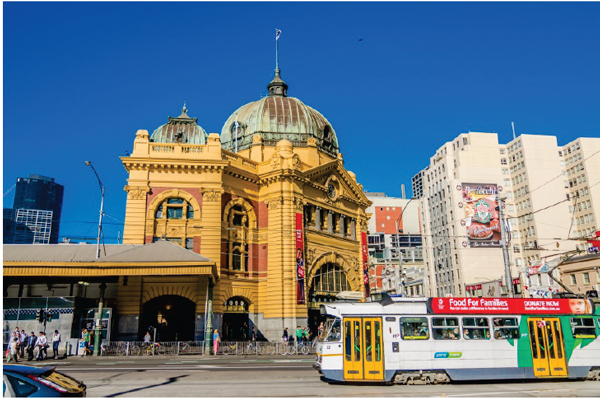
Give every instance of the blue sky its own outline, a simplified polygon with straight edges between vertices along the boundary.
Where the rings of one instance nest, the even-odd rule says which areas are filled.
[[[354,171],[365,189],[400,196],[400,184],[405,184],[410,195],[411,177],[427,165],[436,148],[467,130],[497,132],[502,143],[512,139],[511,122],[515,123],[517,133],[557,135],[561,145],[579,136],[600,137],[600,3],[289,3],[140,3],[25,3],[4,2],[3,183],[4,193],[21,177],[36,174],[51,176],[66,187],[60,236],[94,239],[96,233],[100,196],[97,182],[85,159],[93,162],[106,188],[105,242],[114,243],[124,221],[126,173],[119,158],[131,150],[137,129],[152,131],[180,112],[185,99],[190,115],[208,132],[220,132],[225,120],[240,106],[264,96],[274,68],[274,28],[283,30],[280,40],[280,66],[290,94],[319,111],[334,125],[348,170]],[[12,207],[13,193],[4,196],[4,207]]]

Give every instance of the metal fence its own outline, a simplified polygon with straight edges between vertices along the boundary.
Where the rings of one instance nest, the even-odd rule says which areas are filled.
[[[106,356],[142,356],[187,355],[196,354],[200,355],[209,354],[215,354],[212,352],[213,346],[211,341],[209,350],[205,350],[205,341],[175,342],[167,342],[147,343],[136,341],[125,342],[121,341],[113,342],[107,343],[103,343],[101,347],[101,355]],[[311,342],[305,343],[261,342],[255,342],[246,341],[242,342],[222,342],[219,344],[218,355],[303,355],[314,354],[316,351],[316,343]]]

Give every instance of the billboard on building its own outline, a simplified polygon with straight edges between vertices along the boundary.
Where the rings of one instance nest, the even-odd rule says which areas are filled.
[[[365,297],[369,297],[370,295],[369,275],[368,266],[368,260],[367,239],[366,232],[362,232],[361,235],[362,247],[363,267],[364,279]]]
[[[498,186],[495,184],[462,183],[462,192],[463,204],[465,212],[465,225],[467,229],[468,242],[471,247],[501,247],[501,238],[500,223],[497,209],[498,205],[497,200]]]
[[[296,235],[295,239],[296,243],[296,257],[297,279],[297,304],[305,304],[305,275],[304,250],[303,243],[304,239],[303,228],[303,213],[296,213]]]

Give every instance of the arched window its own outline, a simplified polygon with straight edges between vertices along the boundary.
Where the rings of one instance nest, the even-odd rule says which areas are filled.
[[[343,270],[337,265],[333,263],[327,263],[319,269],[313,278],[312,289],[317,294],[334,295],[342,291],[348,291],[352,290],[349,282]]]
[[[192,205],[188,202],[181,198],[168,198],[159,205],[155,213],[155,219],[162,219],[165,214],[167,219],[177,220],[182,219],[193,219],[194,215],[194,210]]]
[[[248,257],[249,253],[248,236],[249,218],[246,209],[241,205],[237,204],[237,205],[232,206],[227,215],[227,219],[229,226],[229,233],[227,257],[227,268],[236,271],[248,271]]]
[[[191,202],[180,197],[170,197],[164,199],[158,204],[154,213],[154,224],[153,241],[157,241],[163,239],[179,245],[193,251],[193,238],[187,230],[185,226],[187,222],[194,219],[194,208]]]

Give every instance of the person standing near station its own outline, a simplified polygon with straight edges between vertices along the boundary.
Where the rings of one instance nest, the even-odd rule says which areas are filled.
[[[295,332],[297,344],[301,344],[302,342],[303,333],[302,328],[298,325],[296,330]]]
[[[282,338],[284,343],[287,343],[289,338],[288,328],[286,327],[283,332]]]
[[[37,358],[36,359],[37,361],[42,360],[47,358],[47,339],[44,333],[43,332],[39,332],[39,336],[37,340],[38,352]]]
[[[220,339],[220,337],[218,329],[215,329],[213,335],[213,354],[216,355],[218,354]]]
[[[37,344],[37,338],[34,332],[32,331],[27,341],[27,351],[28,357],[27,361],[32,361],[34,356],[34,350]]]
[[[19,345],[20,333],[14,332],[11,335],[8,346],[8,348],[7,363],[12,362],[10,361],[14,359],[14,361],[18,363],[18,353]]]
[[[59,345],[61,341],[61,336],[57,329],[52,336],[53,353],[53,357],[55,360],[58,356]]]
[[[25,350],[27,345],[28,339],[28,337],[24,329],[22,331],[21,329],[20,342],[20,356],[23,360],[25,357]]]

